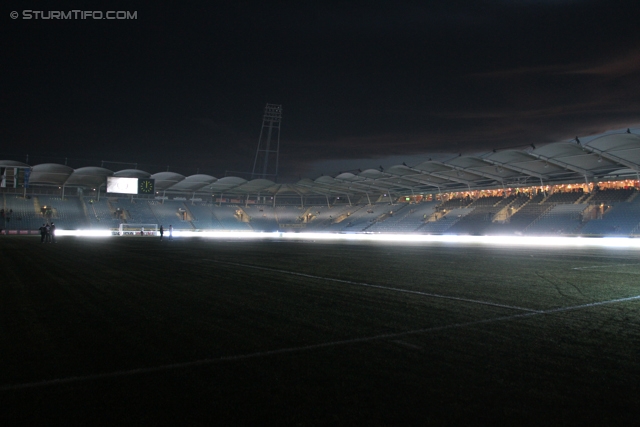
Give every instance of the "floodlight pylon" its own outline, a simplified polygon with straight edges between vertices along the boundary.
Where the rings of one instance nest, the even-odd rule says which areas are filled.
[[[272,177],[274,181],[277,181],[280,134],[280,127],[282,116],[282,105],[272,104],[266,104],[259,140],[251,176],[251,179]],[[272,138],[274,138],[275,131],[275,149],[272,148]],[[258,171],[260,163],[262,166],[262,171]],[[271,169],[269,169],[270,160],[272,165]]]

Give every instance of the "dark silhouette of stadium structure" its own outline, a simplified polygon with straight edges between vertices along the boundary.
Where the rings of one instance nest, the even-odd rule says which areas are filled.
[[[523,149],[494,150],[472,155],[453,153],[447,161],[428,160],[418,164],[381,165],[376,169],[356,170],[288,183],[277,182],[282,105],[266,104],[251,180],[235,176],[217,177],[201,174],[187,176],[168,171],[150,172],[137,169],[110,170],[102,165],[73,168],[67,165],[50,163],[32,165],[15,160],[0,160],[1,228],[11,233],[36,233],[45,213],[60,229],[118,229],[121,224],[174,224],[175,230],[284,231],[310,231],[352,233],[401,233],[495,235],[632,236],[640,234],[640,136],[631,129],[547,144],[533,144]],[[130,181],[132,192],[125,194],[106,185],[115,180]]]

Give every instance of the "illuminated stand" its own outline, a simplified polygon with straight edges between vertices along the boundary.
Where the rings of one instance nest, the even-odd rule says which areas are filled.
[[[120,236],[141,236],[142,229],[144,229],[144,236],[158,236],[158,224],[128,224],[122,223],[119,225],[118,234]]]
[[[266,104],[260,136],[252,173],[251,179],[259,178],[266,179],[269,177],[275,181],[277,180],[278,170],[279,143],[280,141],[280,125],[282,117],[282,106],[274,104]],[[275,150],[272,146],[272,140],[275,136]],[[271,159],[272,165],[271,170],[268,166]],[[263,171],[259,171],[261,163]]]

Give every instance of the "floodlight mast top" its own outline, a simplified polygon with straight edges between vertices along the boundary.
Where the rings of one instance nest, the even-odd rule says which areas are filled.
[[[282,117],[282,107],[281,105],[271,104],[267,104],[265,108],[265,112],[264,117],[265,120],[268,119],[274,122],[280,122],[280,121]]]
[[[282,106],[275,104],[266,104],[260,136],[252,173],[251,178],[254,179],[258,177],[265,179],[268,176],[273,176],[277,181],[278,169],[279,145],[280,139],[280,125],[282,117]],[[276,147],[272,150],[271,145],[272,134],[274,130],[277,132]],[[275,161],[275,166],[273,173],[269,173],[269,162],[270,158]],[[261,160],[262,166],[262,172],[260,173],[257,171],[259,160]],[[263,137],[266,128],[266,139],[263,142]]]

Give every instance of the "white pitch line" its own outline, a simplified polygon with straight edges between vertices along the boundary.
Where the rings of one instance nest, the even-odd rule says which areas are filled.
[[[162,365],[154,367],[125,370],[82,376],[76,376],[26,383],[0,386],[0,392],[49,386],[110,378],[129,376],[199,366],[232,361],[237,361],[262,357],[283,354],[333,347],[343,345],[361,343],[386,339],[392,339],[410,335],[443,330],[494,322],[539,314],[542,313],[522,313],[514,315],[455,324],[402,332],[376,335],[374,336],[335,341],[297,347],[291,347],[252,353],[204,359],[188,362]]]
[[[591,266],[581,267],[577,267],[571,268],[574,270],[598,269],[602,269],[615,268],[623,266],[636,266],[640,265],[640,264],[636,263],[632,263],[634,264],[623,264],[603,265]]]
[[[622,302],[634,301],[640,299],[640,295],[636,296],[616,299],[597,302],[568,307],[563,307],[555,309],[545,310],[539,314],[550,314],[569,311],[578,310],[586,308],[594,307]]]
[[[484,301],[437,294],[423,292],[366,283],[314,275],[310,274],[259,266],[223,261],[208,259],[203,259],[206,261],[216,262],[217,263],[262,270],[287,274],[297,276],[309,278],[342,283],[391,291],[418,295],[436,298],[453,300],[497,307],[515,310],[537,313],[542,311],[532,309]]]
[[[594,269],[589,271],[601,271],[614,274],[625,274],[636,275],[640,275],[640,272],[619,271],[611,271],[603,269],[599,270],[598,269]]]
[[[393,342],[405,347],[417,350],[422,350],[423,347],[400,340],[394,340],[391,342]]]
[[[226,362],[230,362],[276,355],[286,354],[359,343],[363,343],[388,339],[395,339],[411,335],[461,328],[516,319],[583,309],[622,302],[640,300],[640,295],[631,297],[623,298],[535,312],[521,313],[512,315],[433,327],[395,333],[381,334],[373,336],[334,341],[304,346],[285,348],[245,354],[203,359],[195,361],[162,365],[154,367],[115,371],[111,372],[81,376],[75,376],[35,382],[16,384],[8,384],[0,386],[0,392],[12,391],[88,381],[166,371]]]

